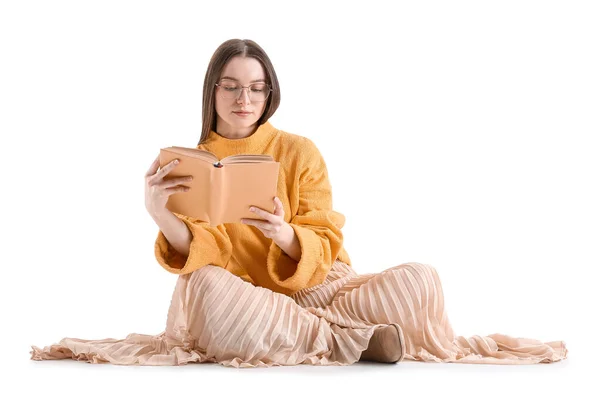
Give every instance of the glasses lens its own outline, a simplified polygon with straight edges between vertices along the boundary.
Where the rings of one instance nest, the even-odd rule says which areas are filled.
[[[220,85],[221,91],[222,96],[226,98],[235,98],[239,95],[240,91],[240,88],[236,83],[228,81],[221,81]]]
[[[255,83],[250,86],[250,99],[254,101],[265,101],[267,97],[269,92],[268,87],[266,84],[262,83]]]
[[[270,93],[269,88],[267,84],[263,83],[254,83],[249,86],[248,93],[251,101],[265,101]],[[233,82],[229,81],[221,81],[220,85],[221,89],[221,93],[224,98],[231,99],[237,99],[240,95],[242,88],[241,86]]]

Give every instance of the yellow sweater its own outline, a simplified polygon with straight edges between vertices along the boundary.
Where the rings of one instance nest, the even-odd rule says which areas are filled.
[[[323,283],[336,258],[351,266],[351,261],[343,245],[343,235],[341,229],[345,222],[345,215],[332,210],[332,191],[325,162],[315,144],[309,138],[278,130],[267,121],[248,137],[240,139],[228,139],[211,130],[208,140],[196,147],[214,153],[219,159],[236,154],[268,154],[280,163],[277,191],[285,212],[284,220],[293,228],[299,240],[302,254],[299,263],[291,258],[271,239],[263,235],[260,230],[249,224],[231,223],[211,227],[204,221],[174,213],[179,218],[189,227],[193,237],[188,258],[184,257],[173,248],[160,229],[155,244],[155,256],[161,266],[171,273],[186,274],[210,264],[222,267],[245,281],[286,295]]]

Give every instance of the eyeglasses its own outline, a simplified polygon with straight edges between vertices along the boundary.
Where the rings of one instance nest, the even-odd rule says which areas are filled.
[[[225,99],[238,99],[240,96],[243,89],[247,89],[249,98],[252,101],[261,102],[266,100],[272,90],[268,84],[260,82],[251,84],[247,87],[244,87],[232,81],[223,80],[219,83],[215,84],[216,86],[221,88],[220,91],[221,97]]]

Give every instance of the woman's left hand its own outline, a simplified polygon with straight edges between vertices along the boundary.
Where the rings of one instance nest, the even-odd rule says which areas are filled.
[[[259,229],[266,237],[276,240],[279,240],[284,233],[284,231],[289,224],[285,223],[284,217],[285,213],[283,209],[283,205],[279,198],[275,197],[274,199],[275,205],[274,213],[272,214],[257,207],[252,206],[250,210],[261,217],[265,219],[265,220],[242,218],[241,223],[252,225]]]

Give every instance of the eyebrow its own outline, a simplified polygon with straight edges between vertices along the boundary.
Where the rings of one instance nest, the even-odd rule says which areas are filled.
[[[223,76],[225,77],[221,77],[221,79],[228,79],[233,80],[239,82],[239,80],[235,78],[227,76]],[[256,79],[258,80],[254,80],[250,81],[250,83],[259,82],[266,82],[266,80],[264,79]]]

